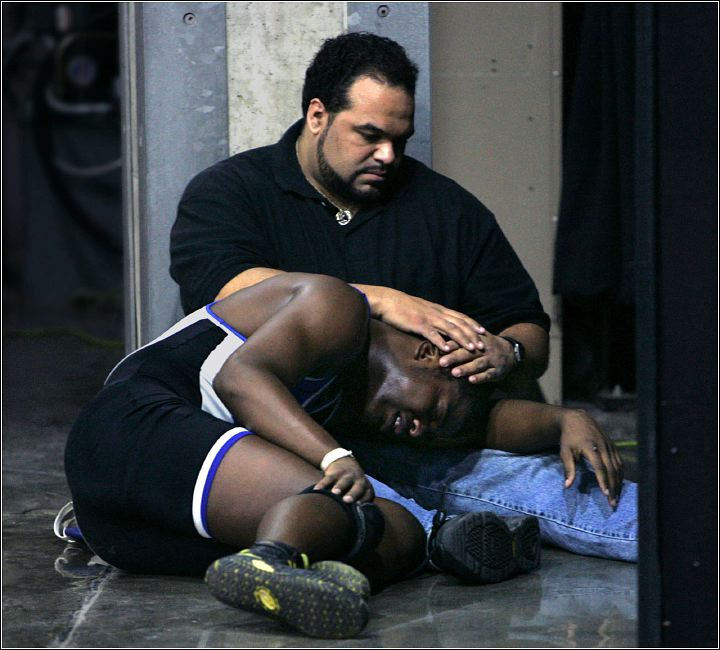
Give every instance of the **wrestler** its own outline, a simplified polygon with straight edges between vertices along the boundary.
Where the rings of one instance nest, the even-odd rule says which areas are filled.
[[[467,443],[466,422],[477,422],[478,409],[486,409],[487,433],[528,429],[528,415],[538,438],[558,445],[571,460],[584,454],[594,467],[600,483],[616,496],[623,478],[619,456],[605,436],[579,414],[545,405],[517,404],[523,417],[516,418],[512,402],[493,404],[439,366],[436,346],[371,318],[363,294],[333,277],[289,273],[274,277],[190,314],[157,339],[126,357],[110,374],[102,390],[80,416],[68,439],[65,461],[77,522],[90,549],[111,565],[133,572],[206,575],[212,593],[226,603],[274,616],[309,635],[338,638],[356,634],[367,622],[368,577],[377,586],[404,577],[430,559],[435,567],[474,582],[496,581],[539,566],[538,522],[532,517],[501,518],[489,513],[471,513],[446,521],[428,541],[424,527],[401,505],[375,497],[372,483],[349,450],[342,449],[330,432],[354,421],[382,434],[428,444]],[[480,548],[470,548],[470,539],[481,539]]]

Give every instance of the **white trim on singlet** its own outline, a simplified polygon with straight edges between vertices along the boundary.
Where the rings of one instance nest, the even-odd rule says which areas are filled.
[[[252,435],[252,432],[242,427],[237,427],[229,430],[219,437],[206,456],[195,483],[192,502],[192,514],[195,527],[198,533],[203,537],[208,538],[212,537],[207,525],[207,505],[210,489],[217,470],[226,453],[232,446],[236,442],[247,435]]]
[[[220,419],[230,423],[234,422],[233,416],[214,390],[213,383],[216,376],[230,355],[243,345],[244,340],[235,335],[225,337],[221,343],[207,356],[200,369],[199,378],[199,386],[202,398],[202,410]]]
[[[228,358],[240,347],[245,343],[246,337],[227,323],[212,310],[214,303],[203,308],[205,316],[228,334],[218,346],[210,353],[201,366],[199,374],[199,386],[202,398],[202,410],[220,419],[234,424],[233,416],[213,388],[213,383],[215,378]]]

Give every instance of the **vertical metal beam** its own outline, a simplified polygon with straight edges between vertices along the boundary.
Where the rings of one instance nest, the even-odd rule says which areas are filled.
[[[228,155],[227,69],[225,3],[220,2],[121,3],[121,75],[122,83],[124,180],[126,348],[132,350],[157,336],[182,314],[177,287],[169,275],[169,237],[179,199],[187,183],[196,173]]]
[[[636,24],[635,167],[636,257],[635,261],[636,331],[636,356],[638,403],[639,475],[639,593],[638,638],[640,647],[659,647],[661,643],[661,604],[662,588],[658,536],[658,471],[657,462],[658,389],[657,240],[656,154],[655,147],[656,102],[655,27],[655,9],[651,2],[636,5]]]
[[[406,50],[410,58],[418,65],[419,71],[415,100],[415,134],[408,144],[407,154],[430,166],[432,162],[431,131],[430,76],[430,23],[428,2],[347,2],[347,25],[350,32],[366,31],[390,38],[401,44]]]
[[[136,11],[137,7],[134,3],[121,3],[119,20],[120,50],[121,107],[123,174],[122,194],[123,198],[124,246],[124,315],[125,321],[124,334],[126,351],[134,350],[139,339],[139,325],[140,321],[138,296],[140,292],[140,279],[136,256],[139,246],[138,218],[140,213],[140,202],[139,181],[140,177],[139,156],[138,107],[142,102],[137,95],[140,90],[137,83],[139,63],[137,59],[138,51],[137,43],[138,31],[142,32],[141,17]]]

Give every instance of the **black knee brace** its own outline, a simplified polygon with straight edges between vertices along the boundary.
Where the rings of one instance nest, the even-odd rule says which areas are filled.
[[[351,534],[354,539],[354,543],[349,552],[342,557],[341,561],[347,561],[356,557],[362,553],[373,550],[381,539],[384,532],[385,523],[384,516],[376,504],[371,502],[360,503],[356,502],[347,503],[338,495],[329,490],[319,489],[309,486],[299,494],[321,494],[331,498],[343,507],[349,518],[352,527]]]

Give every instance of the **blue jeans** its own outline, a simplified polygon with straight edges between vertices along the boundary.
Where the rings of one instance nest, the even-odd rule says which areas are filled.
[[[565,490],[563,465],[557,454],[521,455],[490,449],[476,451],[440,449],[419,449],[400,444],[381,441],[344,438],[342,444],[351,450],[372,480],[377,496],[395,501],[406,507],[429,532],[436,509],[440,509],[449,514],[459,514],[472,511],[491,511],[500,515],[529,514],[539,519],[542,541],[579,554],[636,562],[637,558],[637,483],[624,481],[617,509],[613,510],[601,490],[590,466],[582,460],[578,465],[574,484]]]

